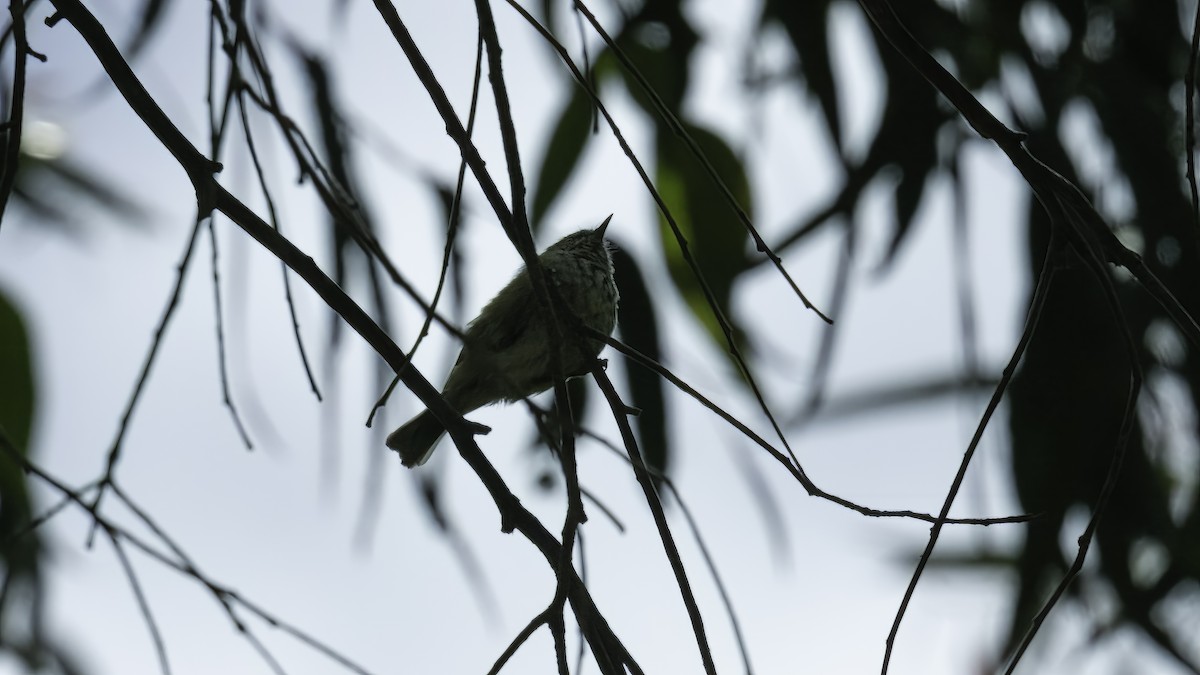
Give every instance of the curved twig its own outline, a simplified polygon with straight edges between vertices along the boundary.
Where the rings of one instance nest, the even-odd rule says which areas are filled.
[[[887,673],[898,630],[923,572],[930,560],[942,529],[963,482],[973,456],[992,417],[998,407],[1035,331],[1044,308],[1055,273],[1054,260],[1059,253],[1057,240],[1052,238],[1034,289],[1023,331],[1008,363],[978,424],[946,496],[940,511],[930,530],[929,540],[918,561],[900,604],[885,643],[885,651],[882,664],[882,673]]]
[[[1077,554],[1071,565],[1041,609],[1034,618],[1009,662],[1004,674],[1011,675],[1051,611],[1081,570],[1101,518],[1105,511],[1119,476],[1136,418],[1136,403],[1141,390],[1144,377],[1138,353],[1138,344],[1130,329],[1119,299],[1115,285],[1097,252],[1089,247],[1078,252],[1088,269],[1101,287],[1107,305],[1121,331],[1124,346],[1130,362],[1130,377],[1129,388],[1112,458],[1090,519],[1082,534],[1077,539]],[[1068,222],[1075,223],[1068,212]]]
[[[598,362],[593,367],[591,373],[608,402],[618,426],[636,478],[641,487],[652,514],[668,560],[676,577],[676,581],[689,615],[700,654],[706,673],[716,675],[716,670],[704,627],[703,618],[691,589],[683,563],[666,520],[664,512],[650,474],[644,462],[628,419],[628,408],[621,400],[602,366]]]
[[[677,388],[720,417],[747,438],[769,453],[774,459],[785,467],[810,495],[829,501],[869,517],[890,517],[909,518],[932,523],[938,521],[934,515],[908,510],[883,510],[867,507],[825,491],[816,485],[799,465],[792,464],[786,456],[733,415],[706,397],[661,364],[614,338],[604,337],[607,343],[639,365],[657,373]],[[947,518],[944,522],[948,524],[989,525],[1026,522],[1037,517],[1036,513],[994,518]],[[600,338],[599,333],[593,333],[593,337]]]

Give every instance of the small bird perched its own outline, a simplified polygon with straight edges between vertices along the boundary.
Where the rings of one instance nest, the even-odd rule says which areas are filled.
[[[465,415],[481,407],[501,401],[510,402],[545,391],[553,385],[552,365],[554,332],[537,299],[525,267],[485,306],[478,316],[467,326],[461,352],[441,392],[445,399],[458,412]],[[562,317],[562,303],[586,327],[608,336],[615,326],[618,292],[614,281],[612,260],[604,234],[612,215],[597,228],[569,234],[538,255],[539,266],[544,270],[553,302],[555,294],[563,302],[555,305],[564,342],[560,353],[564,377],[585,374],[605,344],[600,340],[579,335],[569,317]],[[446,429],[427,409],[388,435],[385,445],[398,452],[405,467],[415,467],[427,461]]]

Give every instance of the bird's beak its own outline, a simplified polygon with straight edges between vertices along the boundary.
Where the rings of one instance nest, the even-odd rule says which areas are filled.
[[[603,237],[606,229],[610,222],[614,214],[610,214],[600,225],[596,230],[597,234]]]

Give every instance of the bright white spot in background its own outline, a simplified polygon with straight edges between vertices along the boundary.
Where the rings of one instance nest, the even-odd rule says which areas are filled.
[[[24,125],[21,142],[21,151],[28,156],[41,160],[54,160],[61,156],[65,151],[68,139],[65,129],[55,123],[43,120],[35,120]]]
[[[1069,26],[1057,8],[1045,2],[1034,2],[1026,5],[1022,11],[1020,21],[1022,33],[1038,61],[1048,66],[1054,65],[1069,43],[1071,31]]]
[[[1129,564],[1132,578],[1139,588],[1148,588],[1154,585],[1166,571],[1170,562],[1169,552],[1159,541],[1144,537],[1138,539],[1131,548],[1129,555]]]
[[[1024,62],[1012,57],[1006,56],[1001,61],[1000,77],[1002,87],[1007,99],[1025,124],[1039,126],[1044,122],[1045,116],[1036,86],[1027,66]]]
[[[1064,107],[1058,127],[1058,134],[1077,174],[1082,187],[1088,188],[1095,196],[1093,201],[1100,214],[1116,227],[1118,236],[1125,245],[1141,254],[1143,245],[1140,234],[1131,228],[1120,227],[1132,218],[1136,210],[1132,189],[1119,165],[1112,145],[1105,136],[1101,122],[1091,104],[1077,99]]]

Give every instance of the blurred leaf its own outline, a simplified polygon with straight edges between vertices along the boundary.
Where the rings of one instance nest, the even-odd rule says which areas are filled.
[[[895,228],[883,262],[883,268],[892,263],[913,222],[914,216],[926,191],[927,178],[928,174],[911,175],[905,171],[896,186],[894,202],[895,214]],[[926,167],[913,167],[919,170]]]
[[[623,341],[647,357],[662,362],[662,356],[658,333],[658,324],[653,301],[635,260],[618,245],[613,252],[615,279],[620,295],[618,310],[618,328]],[[636,428],[640,442],[640,448],[648,466],[665,475],[668,469],[670,449],[666,431],[669,425],[666,412],[662,380],[657,374],[630,362],[625,369],[631,405],[640,409],[641,413],[636,419]]]
[[[995,80],[1000,71],[1002,58],[1025,40],[1020,26],[1024,2],[984,3],[975,1],[958,12],[934,4],[923,14],[920,27],[913,27],[921,41],[930,44],[941,42],[953,53],[956,77],[970,90],[979,90]],[[1083,3],[1068,3],[1075,6],[1074,12],[1081,15],[1087,13]],[[1058,3],[1060,10],[1065,3]]]
[[[540,15],[541,23],[552,31],[555,31],[555,24],[557,13],[556,8],[558,3],[553,0],[541,0],[540,5]],[[574,11],[573,6],[571,11]]]
[[[946,121],[953,118],[947,110],[939,105],[936,93],[923,79],[908,70],[906,63],[886,63],[885,68],[888,73],[890,85],[879,129],[861,165],[869,174],[876,174],[890,168],[898,169],[900,178],[896,186],[895,201],[896,223],[887,252],[881,266],[885,268],[894,260],[900,246],[905,242],[927,183],[927,176],[938,167],[937,132]]]
[[[168,0],[144,0],[137,29],[126,51],[129,61],[136,59],[161,23]]]
[[[800,71],[803,75],[806,93],[814,96],[823,113],[829,134],[829,138],[840,153],[842,146],[842,138],[837,90],[830,60],[829,27],[829,11],[832,5],[828,0],[797,1],[792,0],[766,0],[760,18],[760,27],[777,20],[784,28],[799,60]]]
[[[950,552],[936,553],[928,560],[928,566],[933,569],[941,568],[959,571],[967,570],[981,572],[1003,572],[1011,568],[1014,562],[1012,555],[1005,551],[984,550],[969,552]],[[924,549],[912,549],[901,555],[899,561],[902,566],[911,568],[917,564],[921,557]]]
[[[93,222],[94,218],[86,217],[77,211],[81,203],[89,202],[103,211],[115,222],[129,226],[144,226],[147,222],[147,215],[141,204],[102,178],[100,174],[75,163],[65,156],[52,159],[42,159],[23,154],[14,192],[14,201],[26,209],[42,223],[59,228],[69,234],[85,235],[90,230],[78,228],[77,221]]]
[[[536,172],[535,184],[531,206],[532,227],[535,233],[539,230],[544,217],[568,181],[578,164],[589,138],[592,119],[592,105],[590,96],[579,86],[574,87],[551,132],[544,154]]]
[[[39,169],[58,182],[61,188],[68,193],[70,199],[87,199],[115,216],[120,216],[128,225],[139,225],[145,223],[146,213],[141,204],[101,178],[99,174],[72,162],[64,158],[47,162],[39,162],[22,170],[35,174]]]
[[[644,4],[640,11],[625,24],[615,41],[623,54],[646,82],[654,93],[676,117],[681,117],[683,102],[690,86],[691,58],[700,38],[683,15],[678,1],[661,0]],[[637,103],[655,119],[659,116],[651,97],[635,76],[622,65],[618,71],[626,81],[626,87]],[[607,49],[597,59],[597,71],[603,74],[606,58],[616,59]]]
[[[62,208],[62,204],[57,200],[49,200],[38,190],[31,191],[22,186],[19,180],[18,185],[14,186],[13,195],[15,201],[32,216],[34,220],[45,223],[49,226],[58,228],[73,235],[78,235],[82,234],[73,216]]]
[[[1045,599],[1047,585],[1058,580],[1066,569],[1061,542],[1064,536],[1079,536],[1066,528],[1071,511],[1082,508],[1089,514],[1095,507],[1120,440],[1118,435],[1130,382],[1131,365],[1121,325],[1116,322],[1098,282],[1073,253],[1065,267],[1057,271],[1041,320],[1023,361],[1012,382],[1009,402],[1013,481],[1023,510],[1041,515],[1027,526],[1024,546],[1017,556],[1018,590],[1009,637],[1010,643],[1020,638]],[[1130,563],[1140,542],[1151,540],[1163,543],[1167,561],[1175,555],[1168,546],[1177,539],[1168,504],[1165,482],[1156,470],[1139,418],[1135,418],[1133,430],[1126,441],[1120,479],[1116,484],[1096,537],[1100,572],[1114,593],[1117,606],[1131,612],[1130,618],[1150,630],[1157,630],[1139,608],[1148,609],[1154,601],[1135,585]],[[1044,256],[1050,222],[1036,203],[1030,219],[1042,232],[1031,239],[1034,261]],[[1126,305],[1147,301],[1127,286],[1120,288]]]
[[[311,110],[318,124],[325,165],[333,181],[334,198],[340,204],[326,206],[328,230],[331,248],[335,254],[334,279],[341,287],[349,287],[351,272],[356,271],[365,275],[371,298],[373,311],[384,329],[390,331],[391,321],[378,270],[358,242],[364,238],[375,238],[377,227],[364,200],[366,194],[355,172],[354,145],[348,141],[349,136],[329,70],[324,59],[307,51],[298,42],[290,41],[288,46],[294,58],[298,60],[308,78],[311,96]],[[332,369],[344,322],[331,319],[328,343],[332,348],[326,352],[326,367]],[[334,213],[350,213],[356,222],[348,223]],[[429,186],[436,194],[439,185],[430,179]]]
[[[449,289],[451,315],[459,325],[466,322],[466,318],[461,316],[464,305],[464,290],[465,286],[463,256],[462,246],[453,246],[450,251],[446,283]],[[455,208],[455,187],[444,184],[437,184],[436,194],[442,210],[443,221],[446,225],[446,236],[450,237],[452,233],[456,240],[463,235],[469,222],[462,217],[461,203]]]
[[[34,403],[34,385],[32,359],[26,330],[20,314],[4,294],[0,292],[0,422],[10,439],[20,452],[27,452],[32,426]]]
[[[860,166],[848,167],[854,179],[846,183],[844,190],[853,195],[872,178],[887,170],[896,170],[900,177],[895,194],[895,227],[882,267],[888,267],[906,238],[926,188],[928,175],[937,167],[936,140],[938,128],[952,116],[939,103],[935,90],[902,59],[897,57],[892,47],[875,34],[887,87],[887,93],[879,127]],[[814,96],[823,113],[829,132],[829,140],[841,150],[840,111],[835,80],[830,60],[829,13],[833,3],[827,0],[795,3],[784,0],[767,0],[760,17],[760,28],[775,22],[784,28],[799,59],[805,94]],[[939,41],[952,40],[967,46],[970,40],[961,39],[961,24],[953,13],[936,6],[916,8],[906,6],[904,14],[919,28],[918,37],[931,32]],[[998,63],[998,57],[992,55],[991,63]]]
[[[344,197],[360,210],[362,205],[358,198],[361,193],[351,175],[350,146],[347,142],[343,121],[338,110],[327,67],[322,59],[293,42],[289,44],[293,55],[300,63],[307,75],[310,87],[312,112],[319,126],[324,159],[331,175],[342,191]],[[350,230],[338,223],[335,217],[329,219],[329,232],[332,239],[332,247],[336,254],[334,279],[342,286],[346,286],[349,263],[348,257],[354,255],[357,250]],[[370,220],[362,213],[364,225],[369,226]]]
[[[883,412],[900,407],[935,403],[943,399],[985,395],[993,391],[999,379],[998,375],[989,377],[980,376],[974,377],[957,372],[940,375],[932,374],[889,383],[883,383],[864,388],[859,391],[842,394],[822,404],[815,415],[807,415],[808,405],[787,421],[787,425],[792,427],[818,423],[845,422],[850,418]]]
[[[28,455],[35,407],[35,384],[30,342],[20,313],[4,294],[0,292],[0,428],[19,453]],[[26,474],[23,467],[0,453],[0,561],[5,572],[13,581],[28,583],[36,580],[39,548],[36,536],[30,535],[13,538],[15,534],[28,524],[32,512]],[[5,642],[5,635],[0,632],[0,645]]]
[[[658,136],[657,175],[655,183],[687,242],[689,250],[726,318],[734,325],[735,339],[741,335],[730,310],[732,288],[739,275],[748,269],[745,254],[749,235],[737,219],[729,204],[695,157],[673,136],[660,130]],[[686,261],[665,218],[660,218],[660,229],[668,269],[675,284],[695,316],[724,351],[727,347],[724,334],[705,296],[701,284]],[[716,171],[748,214],[753,212],[748,181],[742,162],[720,136],[700,127],[685,123],[687,130]]]

